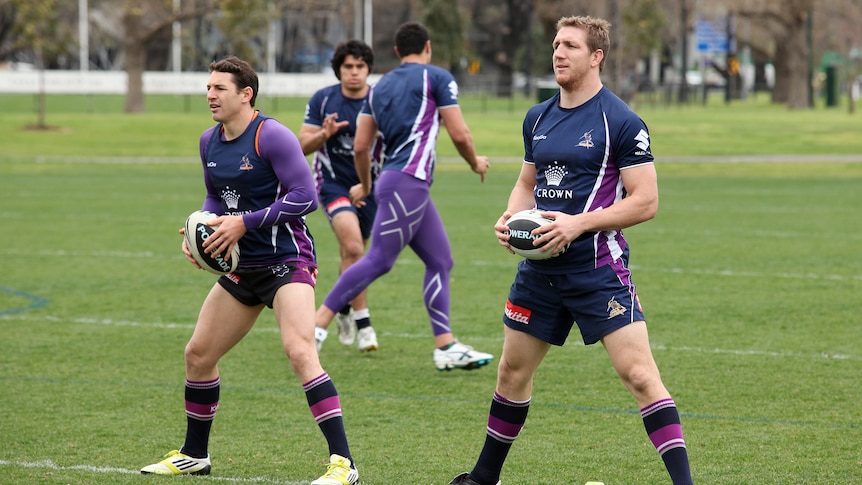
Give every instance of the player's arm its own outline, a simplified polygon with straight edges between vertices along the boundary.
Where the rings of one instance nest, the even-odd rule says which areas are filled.
[[[487,157],[477,155],[471,133],[468,126],[458,105],[443,106],[439,110],[444,125],[461,157],[467,161],[473,171],[481,176],[481,181],[484,182],[485,176],[489,166]]]
[[[373,117],[369,114],[361,113],[357,119],[356,130],[354,138],[354,161],[357,173],[360,183],[350,188],[351,201],[355,206],[360,207],[364,204],[364,200],[371,193],[373,184],[371,169],[372,156],[371,151],[373,143],[378,131],[377,125]]]
[[[326,142],[330,138],[338,132],[343,127],[349,124],[347,120],[336,122],[337,113],[333,113],[324,118],[322,126],[307,123],[302,125],[298,138],[304,155],[307,155],[320,149]]]
[[[509,248],[508,238],[508,228],[505,222],[515,213],[524,210],[535,208],[535,199],[533,193],[536,183],[536,177],[537,171],[534,163],[522,163],[522,167],[519,176],[510,194],[506,209],[495,224],[495,234],[500,245]]]
[[[654,164],[650,163],[621,169],[621,178],[627,194],[623,199],[606,208],[572,215],[559,212],[543,212],[542,215],[555,219],[553,223],[542,228],[547,230],[543,236],[537,240],[537,245],[546,242],[553,246],[562,247],[584,233],[624,229],[654,218],[658,209],[658,196],[657,177]]]

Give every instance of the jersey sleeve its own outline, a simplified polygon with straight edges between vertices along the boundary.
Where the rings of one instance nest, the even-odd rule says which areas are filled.
[[[528,163],[534,164],[535,162],[533,154],[533,139],[535,127],[542,112],[540,108],[541,105],[537,105],[529,109],[522,124],[522,132],[524,147],[524,161]]]
[[[431,69],[429,74],[435,77],[431,83],[435,99],[439,108],[444,108],[458,105],[458,100],[459,90],[458,85],[451,73],[441,68]]]
[[[617,134],[612,138],[614,142],[612,146],[617,165],[621,169],[646,164],[653,163],[654,159],[651,152],[649,131],[642,119],[632,112],[629,112],[629,116],[621,117],[621,124],[619,125]]]
[[[270,206],[242,216],[247,228],[258,228],[278,225],[301,217],[315,210],[318,204],[313,175],[296,136],[292,131],[274,119],[268,119],[261,128],[259,142],[260,156],[269,162],[280,183],[280,191],[274,202]]]
[[[321,108],[324,96],[323,90],[319,90],[313,94],[306,105],[303,124],[315,126],[319,127],[323,125],[322,109]]]

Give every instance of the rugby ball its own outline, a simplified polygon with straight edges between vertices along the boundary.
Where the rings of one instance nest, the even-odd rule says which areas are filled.
[[[510,249],[517,254],[528,259],[537,260],[548,259],[552,257],[552,251],[541,251],[540,248],[544,245],[534,246],[533,242],[541,236],[532,234],[533,230],[553,222],[552,220],[541,216],[541,211],[534,209],[530,209],[515,213],[510,217],[506,223],[509,229],[508,233]]]
[[[224,275],[233,271],[237,268],[240,256],[239,245],[235,245],[229,259],[225,259],[225,253],[214,258],[204,251],[203,244],[216,229],[218,225],[214,226],[206,225],[209,220],[217,219],[217,215],[211,212],[198,210],[189,215],[185,224],[185,236],[187,245],[195,261],[205,270],[218,275]]]

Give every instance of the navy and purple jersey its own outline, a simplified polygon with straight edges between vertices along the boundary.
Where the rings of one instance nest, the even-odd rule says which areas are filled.
[[[398,170],[431,184],[436,157],[436,145],[441,123],[438,110],[458,105],[458,86],[452,74],[437,66],[414,63],[404,63],[387,73],[370,89],[368,99],[359,116],[373,116],[379,131],[383,134],[384,154],[382,170]]]
[[[650,149],[648,129],[643,121],[620,99],[604,86],[593,98],[578,107],[567,109],[559,107],[559,94],[528,110],[523,125],[525,163],[534,164],[537,172],[534,196],[538,209],[575,214],[599,210],[608,207],[624,198],[626,194],[621,178],[621,170],[654,162]],[[628,256],[628,245],[621,231],[613,230],[585,234],[573,241],[568,249],[557,257],[546,260],[532,260],[528,263],[546,273],[563,273],[593,269]]]
[[[297,138],[289,129],[274,119],[256,112],[256,116],[240,137],[225,142],[222,123],[204,131],[200,138],[200,151],[207,193],[202,209],[221,215],[241,215],[248,231],[239,241],[241,256],[240,266],[254,266],[293,261],[316,262],[313,238],[305,222],[305,215],[316,209],[318,203],[312,174]]]
[[[348,125],[342,128],[325,142],[314,154],[312,163],[315,175],[315,182],[318,192],[324,183],[335,183],[348,188],[360,182],[355,168],[353,148],[357,117],[364,103],[366,98],[350,98],[343,95],[340,83],[318,90],[310,99],[306,106],[304,124],[322,128],[324,119],[332,113],[338,113],[337,122],[348,121]],[[372,179],[376,179],[379,171],[382,144],[377,137],[371,149],[372,159]]]

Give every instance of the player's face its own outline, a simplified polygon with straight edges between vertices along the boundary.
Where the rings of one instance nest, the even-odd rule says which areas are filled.
[[[600,59],[597,54],[598,51],[590,51],[586,41],[587,35],[584,30],[573,27],[563,27],[558,31],[553,43],[553,67],[557,83],[563,88],[569,90],[576,89],[584,80],[592,68],[598,65],[595,59]]]
[[[207,99],[213,119],[218,122],[224,122],[229,121],[239,114],[243,106],[244,101],[250,99],[251,88],[239,90],[234,81],[232,74],[215,71],[211,73],[209,81],[207,85]]]
[[[347,55],[340,67],[340,75],[342,88],[346,94],[358,97],[364,96],[364,92],[367,86],[367,78],[369,74],[369,66],[363,59],[355,57],[351,55]]]

